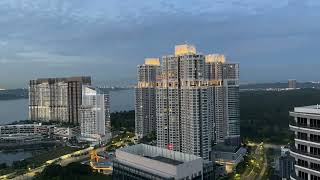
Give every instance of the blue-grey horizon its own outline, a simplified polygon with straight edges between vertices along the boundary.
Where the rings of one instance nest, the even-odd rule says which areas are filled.
[[[290,79],[296,79],[300,81],[319,80],[320,53],[317,49],[320,38],[320,24],[316,23],[320,17],[320,2],[316,0],[231,0],[227,1],[217,0],[181,0],[169,1],[163,0],[147,1],[139,0],[135,1],[129,0],[93,0],[87,1],[72,0],[0,0],[0,88],[7,88],[26,87],[29,79],[44,77],[56,77],[82,75],[91,75],[95,84],[124,84],[134,83],[136,79],[136,65],[143,63],[145,57],[159,57],[173,53],[174,45],[187,42],[196,45],[198,51],[202,53],[221,53],[226,55],[228,61],[240,62],[241,82],[260,82],[283,81]]]

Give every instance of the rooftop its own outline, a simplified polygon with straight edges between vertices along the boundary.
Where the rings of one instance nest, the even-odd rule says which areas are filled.
[[[80,82],[87,83],[91,84],[91,77],[89,76],[76,76],[74,77],[70,77],[54,78],[40,78],[35,80],[31,80],[30,83],[31,84],[38,84],[47,83],[52,84],[60,82]]]
[[[160,66],[160,62],[159,58],[146,58],[145,61],[146,66],[147,65],[151,65]]]
[[[129,146],[118,150],[116,151],[121,151],[138,156],[139,156],[147,158],[165,163],[176,166],[183,163],[199,159],[201,159],[201,158],[191,154],[188,154],[174,151],[158,147],[144,144],[136,144],[138,145]]]
[[[307,106],[301,107],[296,107],[294,108],[294,112],[299,113],[303,113],[316,114],[320,114],[320,105],[318,104],[316,105]]]
[[[175,48],[175,54],[176,56],[188,54],[196,54],[196,47],[194,45],[186,44],[182,44],[180,45],[176,45]]]

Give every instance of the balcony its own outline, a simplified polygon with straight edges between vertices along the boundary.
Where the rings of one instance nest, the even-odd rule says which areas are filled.
[[[320,155],[316,155],[303,151],[302,151],[298,149],[293,145],[290,146],[290,151],[291,151],[298,154],[307,156],[312,158],[316,158],[319,159],[320,162]]]
[[[320,127],[312,126],[311,126],[307,124],[298,123],[294,121],[290,121],[289,125],[292,126],[303,128],[313,129],[316,130],[320,130]]]
[[[298,140],[307,141],[311,142],[312,143],[316,143],[320,144],[320,141],[315,140],[310,138],[311,137],[300,137],[296,135],[295,136],[294,138]]]
[[[296,176],[295,172],[294,172],[290,174],[290,179],[293,180],[303,180],[303,179],[297,176]]]

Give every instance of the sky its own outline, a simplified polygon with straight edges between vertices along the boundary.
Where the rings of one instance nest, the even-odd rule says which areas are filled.
[[[194,44],[199,52],[204,54],[215,53],[225,54],[228,61],[240,63],[241,82],[245,83],[274,82],[285,81],[289,79],[296,79],[300,81],[315,81],[320,80],[320,52],[319,48],[320,36],[320,0],[314,0],[183,0],[76,0],[0,0],[0,88],[10,88],[27,87],[28,80],[37,78],[88,75],[92,77],[94,84],[99,85],[123,85],[136,82],[136,66],[143,63],[145,58],[173,54],[174,46],[178,44],[187,43]]]

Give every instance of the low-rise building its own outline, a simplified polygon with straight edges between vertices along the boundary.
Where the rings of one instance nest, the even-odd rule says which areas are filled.
[[[212,179],[214,170],[213,165],[199,157],[194,155],[174,151],[158,147],[143,144],[139,144],[116,150],[116,158],[113,163],[113,179],[117,180],[130,179],[134,180],[151,179],[159,180],[190,179],[190,180],[197,179]]]
[[[246,153],[247,152],[245,148],[238,146],[225,145],[224,143],[218,143],[218,144],[214,146],[212,151],[211,154],[211,159],[216,163],[224,166],[225,168],[226,173],[231,173],[234,169],[234,167],[243,160],[243,157]]]
[[[0,126],[0,136],[19,135],[37,135],[35,134],[44,135],[50,135],[54,132],[53,131],[54,126],[48,125],[43,125],[40,123],[38,124],[22,124],[10,125],[6,125]]]
[[[80,133],[79,127],[69,128],[71,127],[54,127],[54,133],[53,133],[55,137],[62,139],[70,139],[75,137],[79,135]]]

